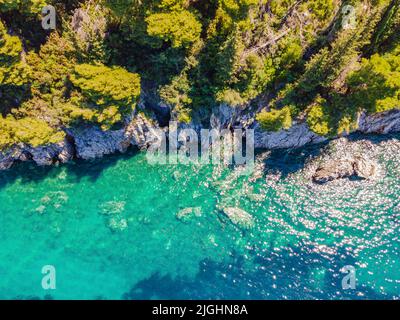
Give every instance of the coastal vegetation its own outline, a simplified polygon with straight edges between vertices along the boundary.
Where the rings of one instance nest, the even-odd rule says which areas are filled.
[[[195,121],[207,125],[213,107],[220,103],[256,112],[255,117],[263,130],[274,131],[290,128],[295,121],[306,121],[311,130],[320,135],[331,136],[356,129],[358,116],[362,110],[372,114],[400,107],[400,0],[117,0],[64,1],[24,0],[0,0],[0,150],[19,143],[35,146],[58,142],[64,139],[66,128],[85,125],[97,125],[103,130],[118,128],[136,110],[141,94],[170,106],[172,118],[188,123]],[[55,6],[57,14],[57,30],[44,30],[41,26],[41,10],[48,4]]]

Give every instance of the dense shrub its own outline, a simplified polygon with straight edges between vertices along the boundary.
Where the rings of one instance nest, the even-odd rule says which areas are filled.
[[[42,10],[42,8],[48,4],[48,1],[44,0],[0,0],[0,12],[19,11],[26,14],[39,14]]]
[[[53,143],[57,143],[63,140],[65,135],[64,133],[50,127],[45,121],[31,118],[16,119],[11,116],[4,118],[0,116],[0,149],[5,149],[17,143],[24,143],[34,147]]]
[[[310,109],[308,113],[307,120],[308,125],[311,130],[316,133],[320,135],[325,136],[331,133],[330,123],[330,119],[328,111],[326,105],[320,103],[314,104]]]
[[[292,120],[290,108],[286,106],[280,110],[262,111],[257,116],[257,120],[260,124],[263,129],[267,131],[277,131],[283,129],[289,129],[292,124]]]
[[[347,80],[352,92],[349,97],[355,107],[360,109],[364,108],[371,112],[380,112],[400,107],[400,45],[398,48],[389,53],[383,55],[375,54],[369,59],[363,59],[361,63],[361,68],[349,76]]]
[[[147,31],[149,35],[157,37],[164,41],[170,41],[172,46],[176,48],[183,47],[187,47],[195,41],[199,40],[201,29],[201,25],[193,14],[186,10],[182,10],[178,11],[174,11],[166,13],[155,13],[146,18],[147,25]]]
[[[72,84],[77,88],[84,98],[78,102],[88,108],[92,109],[92,113],[80,108],[78,110],[84,110],[82,117],[86,120],[91,120],[95,119],[104,129],[108,129],[115,124],[121,121],[123,117],[133,112],[140,94],[140,79],[139,75],[130,72],[120,67],[109,67],[102,65],[95,65],[84,64],[76,66],[71,77]]]

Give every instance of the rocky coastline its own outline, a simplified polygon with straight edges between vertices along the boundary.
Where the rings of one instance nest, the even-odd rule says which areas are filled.
[[[65,129],[66,136],[63,142],[46,146],[34,147],[22,143],[12,147],[5,151],[0,152],[0,170],[10,169],[17,162],[33,161],[40,166],[53,165],[59,163],[65,163],[75,159],[92,160],[111,154],[126,152],[129,147],[134,146],[145,151],[153,141],[157,139],[157,130],[159,128],[154,119],[149,118],[141,114],[136,114],[133,118],[126,122],[126,124],[122,129],[111,131],[104,131],[95,126],[86,126],[70,129]]]
[[[164,122],[157,118],[154,113],[150,116],[146,113],[140,112],[127,119],[123,128],[116,130],[103,131],[95,126],[86,126],[70,129],[65,129],[66,137],[62,142],[45,146],[35,147],[23,144],[19,144],[0,152],[0,170],[10,169],[16,162],[34,161],[38,166],[43,166],[69,162],[75,159],[92,160],[111,154],[126,152],[129,147],[135,147],[145,151],[150,145],[158,140],[159,129],[167,131],[168,127],[161,128],[159,123]],[[310,144],[315,144],[328,140],[310,131],[306,123],[300,121],[296,123],[289,129],[276,132],[264,132],[251,113],[244,113],[244,110],[225,105],[220,105],[214,109],[211,115],[209,128],[221,130],[222,129],[250,128],[255,130],[255,148],[260,149],[275,149],[298,148]],[[360,114],[357,133],[368,134],[386,134],[400,132],[400,109],[371,115]],[[359,168],[366,165],[364,160],[350,159],[327,169],[322,168],[314,180],[318,182],[352,175],[356,172],[362,172]],[[189,127],[199,131],[203,126],[194,123],[179,126],[178,130]]]

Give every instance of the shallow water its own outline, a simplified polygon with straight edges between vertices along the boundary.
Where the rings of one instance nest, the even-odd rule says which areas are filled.
[[[400,297],[399,219],[400,215],[400,160],[397,154],[386,153],[379,157],[385,176],[374,182],[349,181],[323,186],[311,186],[299,170],[308,156],[319,152],[319,146],[301,150],[273,152],[266,161],[266,170],[263,175],[239,176],[234,168],[222,168],[178,165],[150,166],[144,154],[131,152],[125,155],[111,156],[94,163],[82,162],[51,168],[38,168],[30,164],[22,164],[7,172],[0,172],[0,299],[52,298],[57,299],[300,299],[322,298],[329,299],[391,299]],[[231,223],[219,210],[224,207],[238,207],[250,213],[255,219],[255,227],[244,231]],[[41,285],[42,277],[41,268],[52,264],[56,269],[57,290],[44,290]],[[339,270],[348,264],[356,268],[356,289],[342,290],[343,273]],[[195,208],[195,214],[182,222],[175,215],[185,208]]]

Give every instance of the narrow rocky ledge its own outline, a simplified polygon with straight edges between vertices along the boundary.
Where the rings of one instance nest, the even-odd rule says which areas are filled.
[[[33,161],[40,166],[52,165],[58,163],[65,163],[74,159],[91,160],[119,152],[123,153],[131,146],[135,146],[140,149],[146,149],[154,140],[158,139],[157,134],[159,128],[156,121],[141,114],[137,114],[123,129],[111,131],[102,131],[99,127],[93,126],[84,126],[72,129],[66,129],[66,138],[60,143],[35,148],[22,143],[14,146],[6,151],[0,152],[0,170],[10,169],[14,163],[18,162]]]
[[[110,154],[126,151],[129,147],[134,146],[142,150],[146,150],[153,143],[159,139],[160,128],[155,117],[146,116],[142,113],[138,113],[119,130],[103,131],[95,126],[84,126],[77,128],[65,130],[67,135],[66,139],[59,143],[35,148],[21,143],[7,150],[0,153],[0,170],[9,169],[15,162],[32,161],[41,166],[67,162],[76,159],[92,160]],[[305,122],[294,123],[290,129],[276,132],[264,132],[255,119],[255,113],[246,113],[246,110],[225,105],[220,105],[213,110],[210,120],[210,128],[216,129],[233,128],[254,129],[255,137],[255,147],[261,149],[298,148],[308,144],[321,143],[327,139],[317,135],[310,130]],[[367,158],[359,158],[330,162],[320,167],[313,180],[320,182],[351,176],[367,177],[369,171],[373,172],[372,165]],[[373,133],[384,134],[400,132],[400,110],[396,109],[386,112],[370,115],[364,113],[360,115],[358,132],[369,134]],[[202,127],[198,124],[191,124],[180,127],[185,128],[193,128],[197,131]]]
[[[304,120],[295,120],[291,128],[274,132],[270,132],[262,130],[261,126],[255,119],[255,111],[248,112],[247,110],[239,107],[233,107],[223,104],[213,109],[210,121],[210,127],[215,129],[232,128],[254,129],[255,137],[255,147],[261,149],[276,149],[299,148],[309,144],[315,144],[323,142],[328,139],[318,135],[311,131]],[[357,132],[365,134],[387,134],[396,132],[400,132],[400,108],[384,112],[369,115],[364,112],[359,115],[358,122],[358,128]]]

